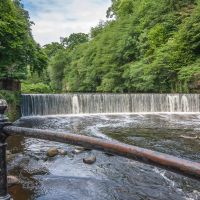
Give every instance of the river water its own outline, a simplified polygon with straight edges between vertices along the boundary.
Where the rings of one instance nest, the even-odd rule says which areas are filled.
[[[8,142],[8,146],[14,156],[8,163],[9,174],[17,176],[21,180],[21,185],[11,188],[10,192],[15,200],[102,200],[200,200],[200,185],[198,181],[187,178],[180,175],[124,158],[116,156],[110,156],[98,151],[86,151],[77,155],[72,153],[75,147],[74,146],[21,137],[11,137]],[[64,131],[68,133],[87,135],[95,137],[103,138],[107,140],[115,140],[149,149],[155,150],[191,160],[200,162],[200,115],[189,113],[140,113],[136,114],[129,114],[65,115],[40,116],[24,117],[16,122],[17,126]],[[54,158],[47,158],[46,153],[50,147],[56,147],[67,151],[69,155],[63,156],[58,156]],[[92,165],[87,165],[83,163],[82,159],[90,155],[95,155],[97,159],[96,163]]]

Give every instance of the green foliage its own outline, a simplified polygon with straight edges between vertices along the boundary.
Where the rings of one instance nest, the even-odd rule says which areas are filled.
[[[29,19],[28,13],[24,10],[22,5],[19,0],[0,0],[0,77],[7,77],[19,79],[25,78],[27,71],[27,66],[29,65],[32,71],[36,71],[41,72],[43,68],[45,68],[47,64],[47,58],[39,46],[34,42],[31,32],[31,27],[32,23]]]
[[[89,38],[89,36],[87,34],[83,33],[74,33],[70,35],[70,36],[63,39],[62,44],[66,47],[73,49],[76,46],[82,43],[88,42]]]
[[[73,35],[65,40],[64,49],[59,51],[50,59],[49,66],[52,87],[58,91],[97,92],[188,92],[189,88],[194,76],[197,77],[200,72],[199,64],[200,58],[200,0],[168,0],[164,1],[156,0],[113,0],[112,6],[107,10],[108,17],[114,17],[113,20],[98,25],[91,29],[91,38],[88,42],[88,36],[83,40],[75,39],[81,35]]]
[[[52,57],[49,63],[48,71],[49,71],[51,82],[51,86],[53,89],[53,90],[61,92],[63,87],[62,81],[64,77],[64,71],[65,65],[67,62],[67,57],[65,51],[59,51],[56,55]]]
[[[46,84],[42,83],[33,84],[33,83],[22,82],[22,86],[21,84],[22,90],[21,88],[23,94],[24,93],[29,94],[34,93],[52,93],[52,91],[50,87]]]
[[[135,0],[112,0],[112,4],[110,8],[109,7],[107,13],[107,17],[113,18],[112,17],[114,16],[118,18],[119,17],[128,16],[132,14],[133,14],[134,10],[134,8]]]
[[[6,100],[8,104],[8,108],[6,114],[7,114],[10,121],[14,121],[18,119],[20,116],[20,108],[19,110],[20,104],[20,96],[19,92],[15,92],[3,90],[0,90],[0,99],[4,99]]]
[[[103,31],[105,27],[109,24],[109,22],[105,22],[101,20],[97,26],[91,28],[90,33],[91,38],[94,38],[95,37]]]
[[[15,97],[15,93],[13,92],[8,91],[4,90],[0,90],[0,99],[4,99],[8,102],[6,103],[14,103],[16,98]]]
[[[46,54],[48,57],[49,58],[53,57],[58,51],[63,50],[64,50],[64,46],[61,44],[57,42],[53,42],[50,44],[44,45],[43,49]]]

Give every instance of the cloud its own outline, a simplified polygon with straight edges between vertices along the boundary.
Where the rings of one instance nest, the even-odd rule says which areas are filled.
[[[31,20],[36,24],[32,26],[33,35],[36,41],[43,45],[55,41],[59,41],[59,38],[68,36],[72,33],[77,32],[81,32],[88,33],[91,27],[97,25],[100,20],[105,20],[106,12],[107,8],[111,5],[111,0],[23,0],[24,6],[29,12]]]

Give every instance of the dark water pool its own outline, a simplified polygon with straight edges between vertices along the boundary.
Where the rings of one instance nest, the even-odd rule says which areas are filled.
[[[11,188],[10,192],[15,200],[102,200],[200,200],[200,186],[199,181],[194,180],[154,167],[116,156],[110,156],[98,151],[88,151],[75,155],[72,153],[74,146],[21,137],[13,137],[8,140],[10,150],[15,155],[8,163],[9,174],[15,175],[21,180],[21,185]],[[103,138],[109,140],[117,140],[126,143],[155,150],[191,160],[200,162],[200,115],[194,114],[181,115],[177,114],[137,114],[129,115],[95,115],[63,116],[29,117],[20,119],[17,123],[18,126],[65,131],[67,133],[80,134]],[[67,151],[69,155],[63,156],[58,156],[54,158],[47,158],[46,153],[50,147],[56,147]],[[97,158],[96,164],[91,165],[87,165],[82,162],[83,158],[94,154]]]

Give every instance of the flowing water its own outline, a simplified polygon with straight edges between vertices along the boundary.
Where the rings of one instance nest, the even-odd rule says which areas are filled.
[[[116,156],[111,156],[101,152],[95,151],[85,151],[79,154],[73,154],[74,146],[28,138],[18,137],[13,137],[8,140],[8,145],[14,156],[9,162],[8,169],[10,174],[18,176],[22,185],[11,188],[10,191],[15,200],[83,200],[184,200],[200,200],[200,186],[199,181],[184,177],[171,172],[124,158]],[[43,129],[57,130],[69,133],[79,134],[102,138],[106,140],[115,140],[134,145],[166,153],[198,162],[200,161],[200,120],[198,95],[157,95],[155,96],[151,94],[136,98],[141,99],[150,98],[152,102],[135,102],[135,108],[133,102],[129,95],[119,95],[114,99],[112,104],[111,94],[107,96],[102,94],[94,95],[71,95],[56,95],[54,98],[53,95],[26,95],[22,97],[26,100],[22,108],[24,117],[18,120],[15,124],[19,126]],[[55,147],[66,150],[69,153],[65,156],[58,156],[54,158],[47,158],[46,153],[50,147]],[[85,165],[81,159],[94,154],[97,158],[96,164],[91,165]],[[120,112],[130,112],[130,100],[132,103],[131,109],[137,109],[138,113],[118,114]],[[91,113],[96,101],[99,108],[96,108],[93,113],[99,112],[101,109],[101,114],[79,114],[82,113]],[[160,108],[171,109],[166,113],[150,113],[156,109],[161,112]],[[64,114],[61,112],[73,113],[73,115],[46,115],[49,114]],[[169,113],[170,110],[179,112],[184,109],[185,113]],[[102,106],[110,101],[110,106],[103,108]],[[105,114],[102,112],[112,112],[116,114]],[[159,100],[161,105],[154,103]],[[147,110],[149,113],[141,113]],[[56,100],[57,104],[58,109],[56,109]],[[163,99],[169,99],[165,102]],[[141,107],[146,104],[145,108]],[[118,105],[118,109],[114,107]]]
[[[22,116],[39,115],[72,114],[104,113],[125,113],[148,112],[200,112],[200,94],[60,94],[56,95],[48,94],[41,94],[37,95],[22,95]]]

